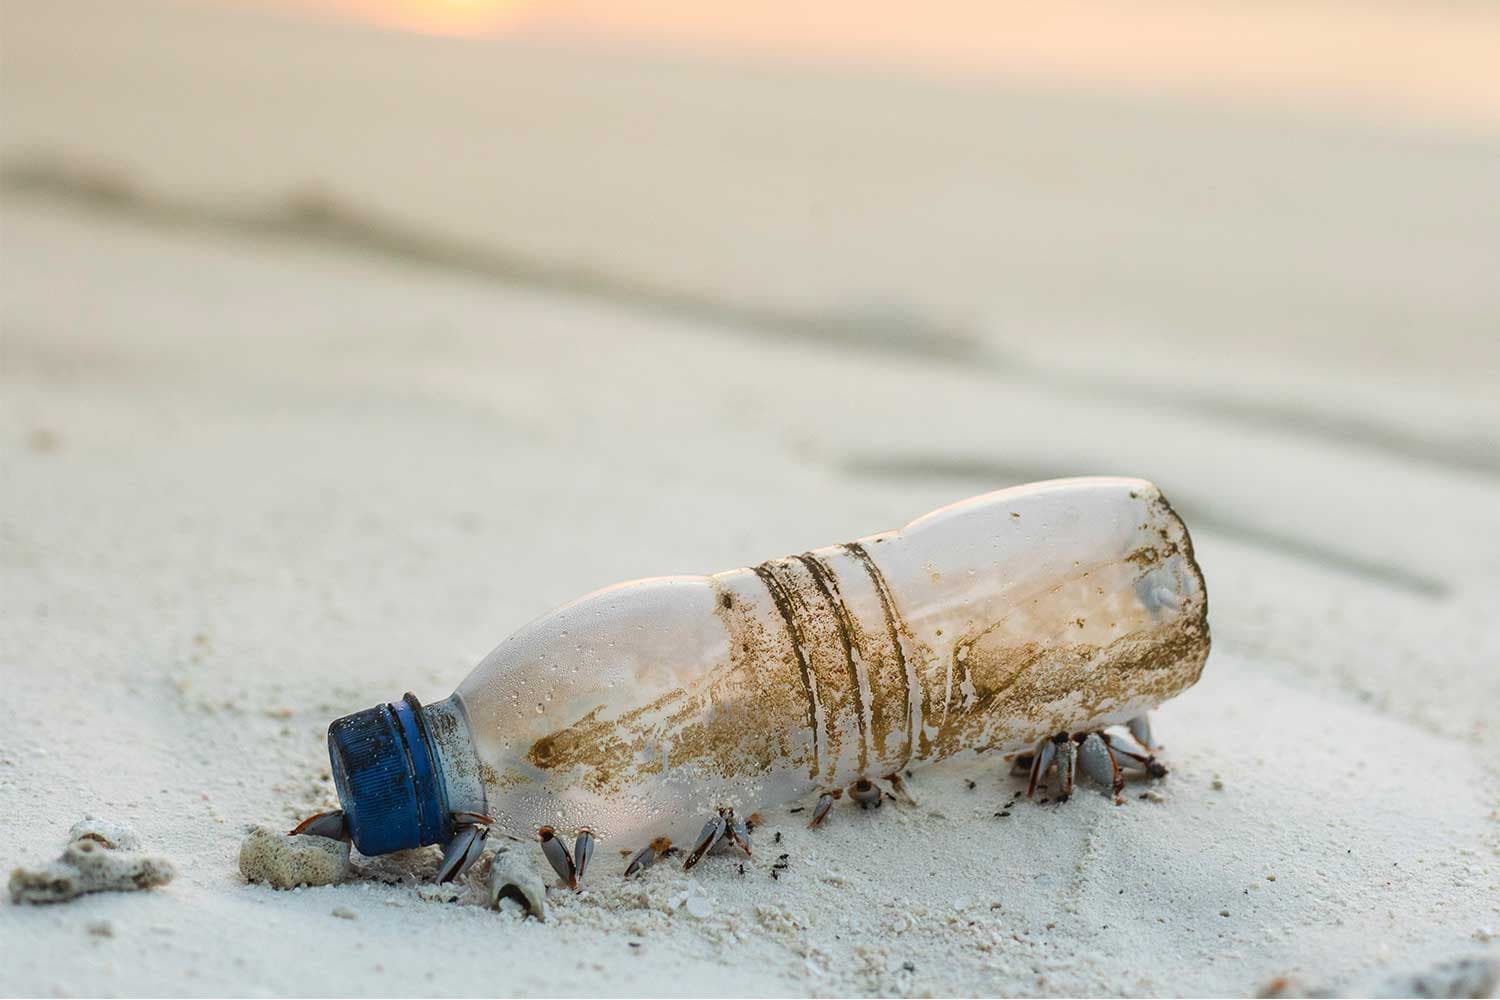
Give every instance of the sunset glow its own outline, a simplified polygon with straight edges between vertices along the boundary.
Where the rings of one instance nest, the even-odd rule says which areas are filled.
[[[1488,5],[1350,4],[1342,0],[1311,0],[1299,4],[1195,3],[1190,0],[1100,3],[1095,0],[933,0],[919,7],[890,0],[760,0],[746,5],[701,0],[236,0],[240,3],[293,7],[405,32],[461,37],[531,34],[637,43],[692,52],[803,61],[819,65],[898,67],[926,75],[972,78],[1034,79],[1121,92],[1190,94],[1200,98],[1348,108],[1400,108],[1416,116],[1496,121],[1497,63],[1492,54],[1500,16]]]
[[[503,29],[519,21],[534,4],[533,0],[300,0],[298,6],[329,10],[363,21],[400,29],[428,34],[460,36],[485,34]]]

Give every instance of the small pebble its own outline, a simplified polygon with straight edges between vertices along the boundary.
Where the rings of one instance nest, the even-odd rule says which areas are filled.
[[[113,923],[107,919],[91,920],[86,926],[87,932],[92,936],[104,938],[113,938],[115,935],[115,929]]]
[[[239,859],[241,875],[249,882],[263,882],[277,889],[291,889],[302,885],[317,886],[335,884],[343,881],[350,872],[350,845],[346,842],[320,836],[282,834],[262,826],[251,829],[242,843]]]
[[[355,920],[359,918],[357,912],[345,906],[337,906],[331,911],[331,915],[337,918],[348,920]]]

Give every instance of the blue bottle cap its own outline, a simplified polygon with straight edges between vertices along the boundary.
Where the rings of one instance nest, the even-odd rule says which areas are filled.
[[[354,845],[361,854],[372,855],[448,841],[453,831],[440,769],[426,732],[420,703],[410,692],[399,702],[384,704],[337,719],[328,728],[328,743],[332,773]]]

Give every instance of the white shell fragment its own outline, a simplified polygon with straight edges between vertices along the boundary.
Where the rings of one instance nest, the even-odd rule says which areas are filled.
[[[87,817],[72,826],[69,832],[69,843],[84,839],[94,840],[105,847],[114,850],[134,851],[140,848],[140,839],[133,829],[126,825],[95,817]]]
[[[713,899],[706,895],[702,886],[695,882],[690,882],[686,888],[676,893],[667,901],[666,908],[671,913],[685,912],[689,916],[699,920],[706,919],[714,913]]]
[[[546,887],[535,869],[521,858],[519,854],[502,847],[494,855],[487,881],[490,905],[498,909],[508,901],[540,921],[545,922],[547,918]]]
[[[48,903],[63,902],[87,893],[106,891],[135,891],[167,884],[176,876],[175,867],[167,859],[138,852],[139,838],[127,826],[90,818],[75,825],[71,832],[73,838],[59,859],[40,869],[16,868],[11,874],[8,888],[15,903]]]
[[[523,839],[545,824],[570,831],[586,826],[611,843],[635,846],[662,835],[696,845],[704,818],[729,805],[743,815],[967,751],[1028,749],[1057,732],[1091,731],[1136,719],[1196,681],[1208,654],[1207,599],[1187,529],[1154,485],[1139,479],[1089,478],[1040,483],[978,496],[928,514],[903,528],[722,573],[640,580],[597,591],[536,620],[500,644],[461,685],[443,716],[466,720],[470,737],[446,745],[455,763],[449,788],[482,774],[484,800],[461,807],[487,809],[501,831]]]
[[[350,870],[350,846],[347,842],[314,835],[288,835],[257,825],[244,837],[239,856],[239,866],[242,876],[249,882],[263,882],[277,889],[289,889],[301,885],[317,886],[336,884],[347,878]]]

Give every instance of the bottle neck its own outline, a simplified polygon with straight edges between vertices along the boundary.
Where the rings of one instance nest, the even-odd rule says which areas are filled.
[[[489,805],[467,712],[457,693],[447,699],[425,706],[422,711],[426,733],[444,787],[449,809],[454,812],[465,812],[488,815]]]

